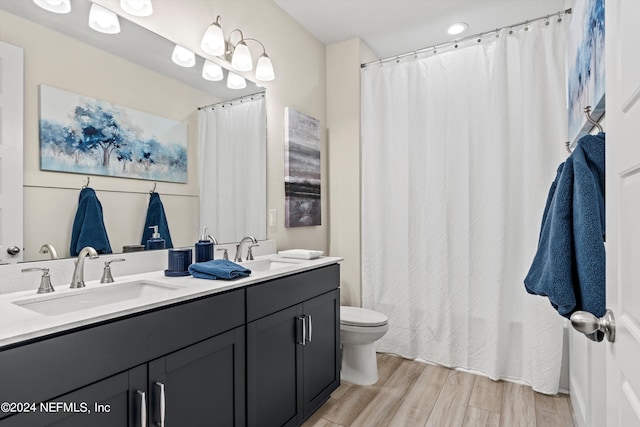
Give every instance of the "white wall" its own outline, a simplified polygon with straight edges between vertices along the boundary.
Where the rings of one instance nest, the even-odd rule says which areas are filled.
[[[371,51],[361,39],[355,38],[347,41],[327,46],[327,115],[329,168],[330,180],[329,185],[331,198],[330,203],[330,252],[344,257],[341,267],[341,304],[347,305],[361,306],[360,188],[360,64],[376,59]]]
[[[86,182],[86,176],[75,174],[41,171],[39,165],[39,85],[47,85],[187,123],[188,127],[188,184],[158,183],[157,190],[161,195],[169,221],[175,247],[189,245],[196,241],[198,221],[197,140],[197,106],[218,101],[212,96],[66,36],[7,13],[0,12],[2,26],[1,39],[24,49],[25,72],[24,103],[24,254],[26,260],[45,259],[49,256],[37,253],[43,243],[53,243],[60,256],[68,256],[71,231],[80,189]],[[123,245],[140,243],[152,181],[93,176],[89,185],[95,189],[102,204],[107,231],[114,251],[121,252]]]

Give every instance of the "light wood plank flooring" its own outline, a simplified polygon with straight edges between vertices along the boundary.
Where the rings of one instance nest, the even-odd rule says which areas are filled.
[[[391,354],[378,354],[379,382],[370,386],[358,386],[344,382],[318,411],[304,423],[302,427],[341,427],[362,426],[367,427],[382,426],[405,427],[423,426],[430,427],[570,427],[574,427],[568,395],[549,396],[535,392],[529,387],[502,381],[493,381],[485,377],[409,360]]]

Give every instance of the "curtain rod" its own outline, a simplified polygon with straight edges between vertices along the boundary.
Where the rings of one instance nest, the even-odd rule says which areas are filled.
[[[220,105],[227,104],[231,104],[234,102],[241,101],[239,102],[244,102],[244,100],[250,98],[252,101],[254,97],[259,96],[264,98],[265,94],[265,91],[260,91],[262,92],[259,92],[243,96],[229,100],[219,102],[199,107],[198,106],[198,110],[203,110],[207,108],[213,108]]]
[[[497,35],[502,30],[508,28],[513,28],[523,26],[527,26],[528,24],[542,20],[547,20],[552,17],[558,16],[559,22],[562,20],[562,15],[571,14],[572,9],[570,8],[555,13],[528,20],[514,24],[497,28],[493,30],[488,31],[445,42],[397,55],[361,64],[361,68],[365,68],[370,65],[383,63],[413,55],[431,50],[436,50],[443,47],[453,45],[457,46],[460,43],[476,38],[483,38],[481,37],[493,33]]]

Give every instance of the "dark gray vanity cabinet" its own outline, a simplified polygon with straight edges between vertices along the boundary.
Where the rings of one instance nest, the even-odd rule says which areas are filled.
[[[184,426],[230,426],[238,427],[245,426],[245,347],[244,326],[233,330],[209,339],[149,363],[148,376],[148,390],[150,390],[150,404],[149,425]],[[165,408],[164,420],[165,424],[161,424],[162,417],[161,410]]]
[[[229,426],[297,426],[313,413],[339,385],[339,266],[334,264],[226,292],[194,299],[0,348],[0,402],[33,403],[35,410],[25,413],[0,413],[0,427],[13,426],[37,427],[50,426],[134,427],[163,425],[168,427]]]
[[[76,330],[6,349],[0,350],[0,402],[33,402],[36,406],[32,412],[15,414],[0,413],[0,426],[128,426],[157,425],[163,407],[167,426],[245,426],[245,292],[241,289],[186,302]],[[44,412],[39,401],[52,406],[53,412]],[[164,387],[164,401],[162,394],[160,384]]]
[[[146,389],[146,366],[141,366],[113,376],[57,398],[43,403],[29,402],[19,402],[31,405],[28,409],[24,406],[19,409],[20,413],[14,416],[0,420],[0,426],[42,427],[46,426],[57,427],[84,427],[89,425],[97,427],[129,426],[136,427],[140,425],[140,418],[145,416],[146,407],[141,409],[146,396],[137,392]]]
[[[267,282],[247,289],[247,419],[249,427],[262,426],[298,426],[321,405],[339,385],[339,266],[333,265]]]

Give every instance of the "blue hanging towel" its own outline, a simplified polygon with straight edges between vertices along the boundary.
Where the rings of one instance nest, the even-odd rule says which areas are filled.
[[[603,316],[606,310],[605,267],[605,249],[604,245],[605,227],[605,152],[605,134],[600,132],[597,136],[589,135],[582,137],[571,155],[558,169],[556,178],[550,189],[544,213],[537,251],[529,271],[524,281],[526,289],[529,293],[548,297],[552,306],[563,316],[568,317],[575,311],[582,310],[587,311],[599,317]]]
[[[150,227],[158,225],[158,231],[162,239],[165,240],[167,249],[173,248],[172,241],[167,220],[162,201],[161,201],[159,193],[155,192],[150,192],[150,197],[148,207],[145,224],[142,236],[141,245],[146,245],[147,242],[152,236],[153,231]]]
[[[191,264],[188,268],[189,273],[194,277],[204,279],[216,280],[219,279],[230,280],[247,277],[251,274],[251,270],[228,260],[220,259],[213,260]]]
[[[92,188],[86,187],[81,190],[79,198],[78,207],[73,223],[70,250],[71,256],[77,256],[84,246],[91,246],[100,254],[110,254],[112,251],[104,223],[102,206],[96,195],[95,191]]]

